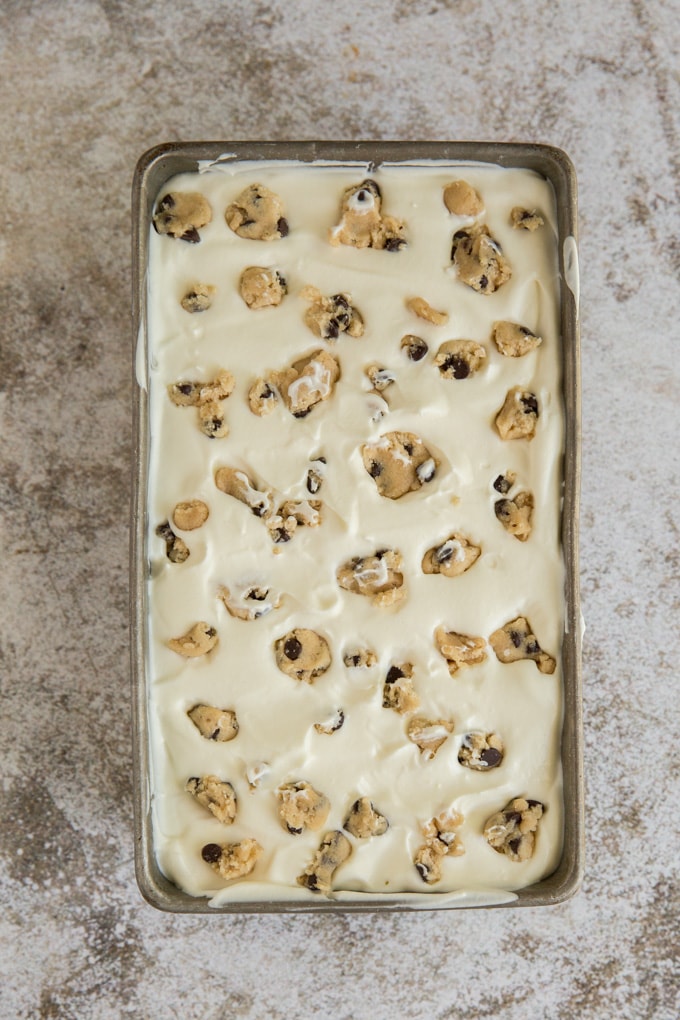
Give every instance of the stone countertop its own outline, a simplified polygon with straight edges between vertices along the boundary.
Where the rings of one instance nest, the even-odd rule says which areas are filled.
[[[294,1020],[319,1015],[356,1019],[514,1017],[674,1020],[680,1014],[677,664],[680,659],[679,373],[677,319],[680,304],[680,105],[678,8],[668,0],[614,0],[609,4],[480,0],[396,0],[392,3],[248,2],[73,0],[47,5],[6,0],[0,9],[0,136],[3,142],[1,259],[0,460],[3,566],[0,577],[0,748],[4,765],[0,801],[0,983],[4,1017],[100,1020],[117,1017]],[[563,147],[575,162],[580,181],[583,363],[583,454],[582,559],[588,867],[583,889],[573,900],[553,908],[373,916],[193,917],[163,915],[142,902],[133,874],[127,608],[128,514],[131,431],[129,197],[133,164],[146,147],[171,139],[324,138],[444,138],[540,141]]]

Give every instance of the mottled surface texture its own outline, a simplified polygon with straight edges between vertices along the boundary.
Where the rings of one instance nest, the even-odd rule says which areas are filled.
[[[1,259],[0,468],[3,562],[0,574],[0,748],[3,764],[0,809],[0,996],[2,1017],[107,1020],[114,1017],[243,1018],[399,1018],[510,1017],[674,1019],[680,1014],[678,939],[678,689],[680,582],[678,317],[680,289],[678,9],[671,0],[613,0],[610,4],[452,0],[215,2],[4,0],[0,7]],[[129,196],[132,168],[141,151],[161,141],[194,138],[371,138],[535,140],[560,145],[572,155],[580,178],[583,329],[584,481],[582,525],[588,850],[585,888],[559,908],[376,917],[175,917],[159,914],[141,900],[134,881],[131,806],[127,608],[128,493],[131,416],[129,293]]]

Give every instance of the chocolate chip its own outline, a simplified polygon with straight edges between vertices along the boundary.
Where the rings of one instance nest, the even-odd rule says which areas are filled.
[[[515,811],[510,811],[505,813],[506,822],[512,822],[519,823],[521,820],[521,812]]]
[[[458,355],[449,354],[440,366],[440,371],[443,375],[450,371],[455,379],[463,379],[469,376],[470,372],[470,367],[466,360]]]
[[[523,326],[519,326],[519,331],[525,336],[530,337],[534,337],[535,335],[528,328]]]
[[[339,335],[340,330],[338,320],[335,318],[331,318],[327,324],[324,331],[325,338],[330,339],[336,339]]]
[[[352,656],[351,657],[350,661],[352,662],[353,666],[358,667],[361,660],[360,654],[356,654]]]
[[[536,807],[538,806],[543,807],[542,803],[536,800],[527,799],[527,803],[529,807]]]
[[[511,487],[511,483],[504,475],[500,474],[493,483],[493,488],[500,493],[505,494],[508,492]]]
[[[265,600],[268,593],[266,590],[258,589],[252,589],[244,596],[251,600],[261,601]]]
[[[516,854],[518,850],[521,843],[521,837],[511,840],[507,843],[511,851]]]
[[[434,558],[437,563],[442,564],[450,560],[453,554],[453,547],[450,543],[445,543],[434,551]]]
[[[398,679],[403,678],[405,674],[399,667],[395,666],[391,666],[386,676],[386,683],[391,684],[395,683]]]
[[[335,294],[331,299],[335,304],[337,306],[348,311],[350,306],[347,300],[343,294]]]
[[[380,549],[375,552],[375,556],[380,560],[381,559],[387,554],[389,550],[385,548],[384,549]]]
[[[275,544],[279,544],[284,543],[290,541],[291,535],[283,528],[279,528],[274,532],[273,539]]]
[[[164,197],[159,203],[158,207],[158,211],[169,209],[175,207],[175,202],[174,198],[172,194],[168,193]]]
[[[479,279],[479,287],[482,291],[487,289],[488,285],[488,278],[486,275],[482,275]]]
[[[409,336],[404,338],[402,344],[410,360],[418,363],[428,352],[428,346],[425,341],[418,337],[414,336]]]
[[[382,473],[383,469],[382,465],[376,461],[372,461],[370,466],[369,473],[373,478],[377,478]]]
[[[191,395],[194,389],[194,384],[187,382],[185,383],[178,383],[176,387],[179,392],[184,395],[187,396]]]
[[[537,399],[534,394],[525,394],[520,399],[524,409],[524,413],[538,416],[538,404]]]
[[[480,757],[481,761],[483,761],[487,767],[492,768],[500,764],[502,757],[501,752],[495,748],[487,748],[481,752]]]
[[[321,479],[316,474],[311,471],[309,471],[307,476],[306,485],[308,492],[313,495],[317,493],[321,486]]]
[[[295,418],[300,419],[306,417],[310,412],[312,407],[294,412],[293,415]]]
[[[201,853],[203,860],[210,864],[218,862],[222,855],[222,848],[217,844],[211,843],[203,846]]]
[[[523,635],[519,632],[515,630],[509,631],[509,636],[515,648],[519,648],[522,644],[523,639]]]
[[[418,861],[419,862],[415,862],[415,866],[423,881],[427,881],[428,877],[430,873],[430,869],[422,862]]]
[[[287,289],[287,282],[284,276],[276,270],[276,277],[278,282],[283,289]]]
[[[190,243],[196,243],[200,242],[200,236],[197,229],[194,227],[190,227],[181,235],[181,239]]]
[[[220,728],[219,726],[216,730],[211,733],[209,739],[212,740],[217,740],[220,734]]]
[[[526,643],[525,650],[528,655],[532,655],[540,653],[541,649],[537,641],[534,640]]]
[[[284,653],[289,660],[296,661],[299,657],[302,651],[302,644],[297,638],[292,637],[287,639],[284,645]]]
[[[384,246],[384,250],[391,252],[397,252],[407,245],[404,239],[396,237],[392,237],[387,239]]]
[[[414,448],[413,448],[412,444],[408,443],[404,443],[403,446],[404,449],[410,457],[413,453]]]
[[[368,198],[368,192],[364,190],[360,190],[360,191],[356,193],[356,197],[357,201],[361,202],[365,202]]]
[[[281,238],[288,236],[289,232],[289,227],[288,223],[286,219],[282,217],[278,220],[277,224],[277,228]]]
[[[494,506],[495,514],[500,521],[509,520],[512,513],[512,502],[507,499],[503,499],[496,502]]]
[[[288,832],[295,835],[301,834],[303,830],[300,828],[293,827],[287,823],[286,822],[286,827]]]

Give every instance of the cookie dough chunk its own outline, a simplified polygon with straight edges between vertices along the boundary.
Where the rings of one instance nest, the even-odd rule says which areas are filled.
[[[448,322],[448,313],[435,310],[423,297],[414,297],[406,300],[406,305],[415,315],[427,321],[436,325],[442,325]]]
[[[407,729],[408,739],[418,747],[424,760],[431,760],[448,737],[452,733],[454,726],[453,722],[448,720],[429,720],[423,717],[415,717],[409,723]]]
[[[394,550],[379,550],[374,555],[365,557],[354,557],[339,568],[336,575],[338,583],[344,590],[372,598],[373,604],[379,606],[389,606],[402,599],[405,595],[404,578],[402,571],[403,563],[401,554]]]
[[[508,472],[497,476],[493,483],[493,488],[500,494],[505,495],[508,493],[514,484],[516,479],[516,474],[513,472]]]
[[[289,411],[297,418],[305,417],[317,404],[331,398],[336,381],[340,378],[340,366],[338,360],[326,350],[318,350],[292,364],[290,368],[271,373],[271,380],[279,391]]]
[[[436,472],[436,461],[421,439],[415,433],[395,431],[384,434],[377,442],[364,444],[361,449],[364,466],[374,480],[380,496],[395,500],[431,481]]]
[[[421,826],[426,843],[418,849],[414,858],[414,864],[423,881],[429,884],[434,884],[441,879],[441,864],[444,856],[461,856],[466,852],[456,830],[463,824],[464,819],[462,815],[450,808]]]
[[[285,278],[277,270],[258,266],[252,266],[246,268],[241,275],[239,282],[239,292],[246,305],[253,310],[280,305],[287,292],[287,286]]]
[[[376,182],[367,178],[361,184],[350,187],[343,194],[341,205],[341,219],[339,224],[331,229],[329,233],[330,243],[337,246],[341,244],[361,248],[384,249],[390,251],[397,251],[406,246],[403,222],[395,218],[382,214],[382,193]]]
[[[422,360],[428,353],[428,344],[421,338],[411,334],[407,334],[402,338],[400,346],[402,350],[411,361],[418,362]]]
[[[250,389],[248,395],[248,401],[250,409],[253,413],[259,416],[263,416],[267,415],[273,411],[279,402],[278,396],[274,389],[262,378],[258,378]]]
[[[491,337],[497,348],[502,355],[515,358],[524,356],[537,348],[543,341],[541,337],[535,334],[525,326],[506,320],[494,322]]]
[[[308,867],[297,879],[298,884],[307,888],[312,891],[327,894],[331,892],[333,879],[335,872],[351,855],[352,847],[348,838],[339,829],[325,834],[319,848]]]
[[[169,560],[174,563],[181,563],[186,561],[190,554],[190,550],[182,539],[174,533],[167,519],[156,528],[156,535],[164,540],[166,544],[166,555]]]
[[[320,456],[312,460],[312,466],[308,469],[306,479],[306,487],[308,492],[313,495],[318,493],[322,485],[325,475],[326,461],[325,457]]]
[[[262,618],[280,606],[280,596],[270,597],[269,589],[255,585],[232,591],[227,586],[220,586],[217,597],[221,600],[231,616],[246,621],[252,621]]]
[[[292,679],[311,684],[328,669],[331,663],[331,656],[328,644],[324,637],[312,630],[303,628],[297,628],[285,634],[275,642],[274,646],[276,663],[279,669]]]
[[[451,631],[446,631],[444,627],[439,626],[435,632],[435,642],[439,651],[446,660],[450,675],[454,676],[460,668],[481,663],[486,659],[486,643],[483,638],[470,636]]]
[[[537,667],[542,674],[553,674],[557,665],[554,658],[542,650],[536,637],[532,632],[531,627],[527,619],[523,617],[518,617],[497,630],[490,636],[489,641],[499,661],[503,663],[513,662],[522,659],[530,659],[536,662]]]
[[[328,719],[323,722],[314,724],[314,728],[317,733],[326,735],[330,735],[338,731],[344,725],[345,715],[342,709],[337,709]]]
[[[482,345],[470,340],[447,340],[438,349],[434,362],[443,378],[461,380],[475,374],[485,364],[486,350]]]
[[[186,634],[168,641],[168,647],[180,655],[187,658],[199,657],[208,653],[218,644],[218,637],[216,629],[207,623],[200,621],[193,626]]]
[[[201,527],[207,521],[209,514],[209,508],[202,500],[192,500],[178,503],[173,510],[173,522],[180,530],[189,531],[195,530]]]
[[[202,283],[197,283],[185,293],[180,302],[182,308],[186,311],[193,314],[203,312],[207,310],[211,307],[216,290],[214,286]]]
[[[277,790],[277,794],[279,801],[279,817],[285,829],[292,834],[298,835],[306,828],[316,832],[324,825],[330,810],[330,803],[325,796],[317,791],[308,783],[304,781],[282,784]]]
[[[298,525],[309,527],[316,527],[320,525],[322,521],[321,511],[323,503],[318,500],[303,500],[287,500],[280,506],[277,512],[284,520],[292,516]]]
[[[539,415],[539,407],[537,398],[535,394],[517,386],[509,390],[504,402],[495,419],[496,429],[503,440],[527,439],[531,440],[535,434],[536,425]]]
[[[316,336],[328,340],[336,340],[341,333],[347,333],[350,337],[359,338],[364,334],[364,322],[362,316],[351,303],[349,295],[340,293],[326,298],[316,288],[309,286],[302,289],[301,296],[312,303],[304,315],[305,324]]]
[[[516,206],[511,210],[510,221],[513,227],[527,230],[533,232],[544,224],[544,219],[537,210],[530,210],[520,206]]]
[[[267,518],[273,511],[273,497],[270,491],[260,491],[246,473],[239,469],[228,467],[222,467],[215,472],[215,484],[219,490],[245,504],[256,517]]]
[[[449,577],[455,577],[467,571],[477,560],[481,552],[481,548],[469,542],[464,536],[454,533],[441,544],[430,549],[425,554],[422,561],[422,569],[425,574],[442,574]]]
[[[496,516],[499,521],[508,532],[520,541],[525,542],[530,536],[532,529],[532,517],[534,506],[533,495],[527,491],[521,491],[511,499],[505,498],[495,502],[494,509]]]
[[[379,812],[368,797],[362,797],[354,802],[343,824],[344,828],[352,835],[360,839],[365,839],[384,834],[390,826],[386,817]]]
[[[365,373],[371,383],[373,390],[380,394],[396,381],[395,375],[389,370],[376,364],[367,366]]]
[[[502,763],[504,755],[504,746],[501,737],[496,733],[472,732],[465,735],[458,754],[458,761],[461,765],[476,771],[487,771],[497,767]]]
[[[513,799],[500,811],[492,815],[486,822],[484,829],[484,837],[493,849],[516,862],[528,860],[533,854],[538,826],[545,807],[538,801],[519,797]]]
[[[277,545],[286,543],[290,540],[297,529],[298,525],[296,518],[292,516],[285,517],[277,513],[267,518],[265,523],[272,541]]]
[[[201,403],[198,408],[199,428],[204,434],[210,438],[222,438],[226,436],[229,431],[224,410],[221,404],[217,402]]]
[[[202,849],[202,857],[224,880],[229,881],[244,877],[251,873],[263,852],[261,845],[254,839],[244,839],[237,843],[215,844],[206,844]]]
[[[235,383],[232,373],[227,370],[221,370],[215,379],[207,383],[184,381],[172,384],[168,388],[170,398],[176,406],[197,406],[227,399],[233,391]]]
[[[416,710],[420,703],[412,683],[413,667],[411,663],[403,663],[390,666],[384,681],[382,706],[393,710],[400,714],[404,714]]]
[[[365,648],[360,648],[348,652],[344,655],[343,660],[344,665],[348,668],[369,668],[377,663],[377,656],[373,650]]]
[[[477,225],[456,232],[453,236],[451,258],[460,280],[475,291],[484,294],[491,294],[511,278],[511,269],[502,252],[500,245],[492,238],[486,225]]]
[[[240,194],[226,209],[225,216],[227,224],[238,236],[248,239],[267,241],[277,240],[286,237],[289,232],[289,226],[284,214],[284,209],[281,198],[261,184],[252,184],[243,190]]]
[[[185,788],[201,805],[207,809],[221,822],[226,825],[233,824],[236,816],[237,806],[237,798],[233,787],[229,782],[223,781],[213,775],[209,775],[202,777],[193,777],[188,780]]]
[[[484,205],[480,195],[475,188],[462,178],[448,184],[443,190],[443,200],[447,210],[455,215],[474,218],[478,217],[484,210]]]
[[[234,711],[198,703],[186,714],[204,738],[218,742],[229,742],[237,736],[239,729],[239,725]]]
[[[172,192],[166,194],[159,202],[153,217],[154,228],[160,235],[166,235],[192,243],[198,243],[201,239],[198,231],[212,220],[212,210],[210,205],[204,197],[198,193],[190,193]]]

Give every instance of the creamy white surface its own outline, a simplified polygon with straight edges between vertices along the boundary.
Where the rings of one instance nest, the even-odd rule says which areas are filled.
[[[320,833],[287,834],[278,822],[275,790],[283,781],[306,780],[331,799],[325,831],[340,827],[355,798],[368,795],[391,823],[386,835],[353,842],[353,854],[335,875],[337,891],[436,896],[459,891],[494,900],[551,872],[559,860],[562,835],[562,798],[559,741],[562,711],[563,568],[559,538],[563,427],[559,339],[557,246],[553,195],[548,183],[530,172],[475,166],[386,167],[373,174],[383,190],[383,212],[405,219],[409,247],[398,253],[330,246],[327,230],[337,224],[341,190],[367,176],[362,168],[221,165],[218,173],[179,176],[165,190],[200,190],[213,205],[213,218],[196,246],[151,233],[149,272],[149,375],[151,450],[149,495],[150,713],[154,836],[159,866],[181,888],[219,903],[229,898],[320,899],[295,884],[319,844]],[[448,214],[442,200],[442,186],[461,175],[483,194],[486,222],[512,266],[512,279],[491,296],[477,294],[456,279],[449,259],[452,233],[470,221]],[[274,546],[262,521],[213,485],[217,467],[238,467],[285,498],[308,498],[305,482],[312,457],[326,456],[321,527],[298,529],[288,545]],[[246,395],[255,379],[323,346],[339,357],[342,373],[332,398],[297,420],[281,405],[263,419],[250,412]],[[487,661],[451,676],[432,639],[437,625],[484,638],[517,615],[526,615],[543,648],[559,660],[554,676],[543,676],[530,660],[501,665],[489,646]],[[397,428],[418,434],[440,462],[434,481],[397,501],[382,499],[362,463],[359,446]],[[334,572],[343,561],[389,546],[402,552],[408,597],[388,610],[338,587]],[[421,716],[454,720],[454,731],[429,762],[405,736],[409,719],[381,706],[384,677],[391,663],[412,662]],[[240,239],[224,223],[224,209],[244,187],[257,180],[282,196],[291,230],[287,239],[269,243]],[[519,865],[491,849],[481,835],[486,818],[519,794],[546,804],[533,859]],[[237,386],[225,405],[230,436],[212,441],[199,432],[196,408],[175,407],[167,397],[167,385],[182,379],[210,380],[223,367],[233,372]],[[301,289],[310,283],[325,294],[348,293],[367,324],[363,338],[322,342],[304,326]],[[298,683],[277,670],[273,653],[274,640],[294,627],[310,627],[327,637],[334,661],[313,687]],[[413,854],[423,841],[420,825],[451,805],[466,817],[460,832],[466,855],[443,858],[441,883],[426,887],[413,866]],[[495,520],[493,479],[510,469],[535,498],[534,529],[528,543],[519,543]],[[199,856],[202,845],[255,837],[265,850],[250,879],[227,886]],[[509,388],[519,384],[537,393],[541,414],[533,441],[502,441],[492,424]],[[170,563],[154,528],[186,499],[203,499],[211,515],[200,530],[181,534],[192,552],[185,564]],[[183,790],[187,777],[212,773],[233,783],[239,801],[236,824],[225,828]],[[469,572],[455,578],[422,574],[423,553],[456,531],[483,548]],[[250,265],[276,267],[287,278],[289,293],[280,307],[249,311],[238,293],[238,277]],[[432,360],[441,342],[461,338],[482,342],[487,362],[477,376],[461,381],[442,379]],[[502,767],[482,774],[459,766],[456,754],[466,732],[476,729],[499,732],[507,748]],[[252,583],[282,595],[281,607],[250,623],[231,617],[216,595],[221,584],[236,590]],[[199,701],[236,711],[241,731],[230,744],[203,739],[185,713]],[[517,320],[545,338],[540,348],[521,359],[503,358],[489,338],[496,319]],[[186,661],[166,647],[167,640],[186,632],[198,619],[216,625],[221,643],[208,657]],[[375,362],[393,372],[397,381],[383,392],[390,409],[378,422],[364,369]],[[212,283],[218,290],[211,310],[191,316],[178,303],[195,282]],[[534,233],[511,228],[508,214],[515,204],[540,209],[547,225]],[[446,326],[431,326],[406,309],[405,299],[416,295],[450,314]],[[364,645],[377,651],[379,664],[367,670],[344,668],[343,653]],[[409,362],[399,343],[406,332],[425,338],[431,351],[420,363]],[[341,707],[345,726],[329,736],[314,730]],[[245,772],[263,761],[270,767],[251,791]]]

